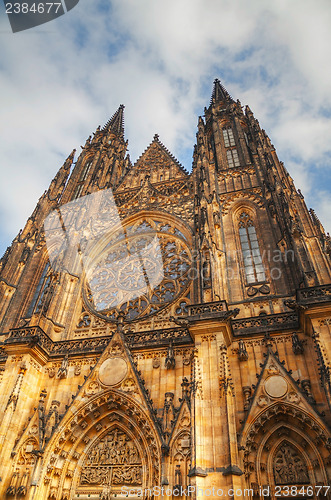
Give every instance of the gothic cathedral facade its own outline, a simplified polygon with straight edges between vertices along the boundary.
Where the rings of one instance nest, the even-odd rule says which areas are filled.
[[[134,165],[127,153],[122,104],[106,125],[89,137],[76,160],[74,150],[58,172],[25,225],[6,252],[0,263],[0,498],[36,500],[186,498],[233,496],[254,498],[286,496],[293,498],[330,498],[328,487],[331,483],[331,241],[313,210],[308,211],[305,201],[249,107],[244,109],[216,79],[210,104],[199,121],[191,174],[186,171],[156,136]]]

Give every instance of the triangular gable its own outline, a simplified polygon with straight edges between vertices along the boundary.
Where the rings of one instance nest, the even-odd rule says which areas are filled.
[[[286,370],[269,345],[266,360],[262,368],[257,384],[254,388],[254,394],[250,396],[250,403],[247,415],[240,433],[241,438],[245,434],[256,418],[273,405],[279,403],[284,403],[301,410],[315,418],[324,428],[325,425],[321,418],[314,409],[312,405],[313,401],[311,394],[304,392],[298,385],[296,381],[292,378],[291,373]]]
[[[78,409],[83,404],[88,402],[90,398],[103,393],[111,389],[128,396],[141,406],[148,412],[156,427],[161,436],[161,432],[153,408],[153,403],[136,368],[129,350],[125,343],[121,330],[122,326],[120,321],[118,321],[118,327],[108,345],[100,357],[97,363],[75,396],[72,403],[66,410],[72,413]]]
[[[144,178],[148,175],[152,184],[156,184],[160,182],[175,180],[184,180],[190,177],[188,173],[179,162],[160,141],[156,134],[152,142],[138,159],[130,170],[126,174],[116,190],[116,192],[139,187],[143,182]]]
[[[173,423],[173,428],[171,434],[169,438],[169,443],[173,442],[178,436],[180,434],[185,431],[185,433],[189,432],[191,427],[191,415],[190,406],[188,398],[184,397],[182,400]]]

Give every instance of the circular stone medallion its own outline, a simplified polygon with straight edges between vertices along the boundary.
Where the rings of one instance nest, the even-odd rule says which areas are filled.
[[[111,358],[104,361],[101,366],[99,372],[99,379],[102,384],[111,386],[117,384],[123,380],[127,373],[128,369],[127,364],[125,360],[119,357]]]
[[[275,375],[268,378],[265,383],[265,389],[269,396],[276,398],[280,398],[284,396],[286,393],[288,389],[288,385],[285,379],[279,375]]]

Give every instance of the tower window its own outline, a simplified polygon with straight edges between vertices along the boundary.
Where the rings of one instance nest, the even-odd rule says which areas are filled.
[[[243,212],[239,218],[239,233],[242,252],[244,263],[245,276],[248,284],[265,281],[265,274],[255,228],[252,221],[247,213]]]
[[[237,145],[235,143],[232,128],[230,127],[226,128],[222,128],[225,147],[229,147]]]
[[[76,189],[74,193],[73,199],[75,199],[79,198],[82,192],[84,184],[82,183],[80,184],[76,187]]]
[[[49,280],[50,278],[47,274],[50,265],[48,260],[47,262],[37,285],[37,286],[32,300],[29,306],[27,313],[27,317],[31,317],[31,316],[36,308],[36,312],[38,312],[38,308],[40,311],[40,306],[42,302],[42,299],[45,293],[45,291],[49,284]]]
[[[80,182],[85,181],[90,170],[92,163],[92,159],[85,164],[80,176],[79,181]]]
[[[228,166],[231,168],[240,166],[240,163],[238,155],[237,149],[230,149],[228,150],[227,151],[227,156]]]

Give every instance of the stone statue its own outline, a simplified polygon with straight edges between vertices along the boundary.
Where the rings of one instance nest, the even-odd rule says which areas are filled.
[[[61,378],[66,378],[68,373],[68,367],[69,363],[68,358],[68,354],[66,354],[62,361],[62,362],[57,374],[57,378],[63,379]]]

